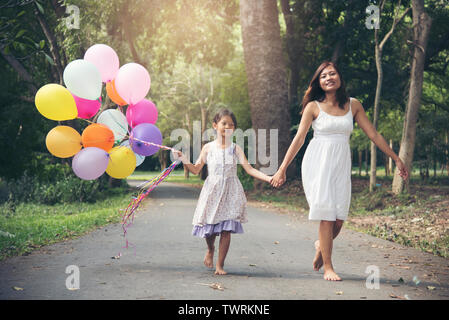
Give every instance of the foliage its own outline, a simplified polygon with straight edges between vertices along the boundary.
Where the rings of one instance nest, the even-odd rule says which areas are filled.
[[[245,68],[242,51],[238,1],[191,0],[97,0],[78,0],[50,1],[40,0],[0,4],[0,41],[2,76],[0,87],[1,110],[0,129],[2,150],[9,150],[0,154],[0,176],[4,179],[19,179],[25,171],[31,177],[45,170],[45,164],[36,160],[45,152],[45,135],[57,123],[43,118],[34,107],[34,90],[46,83],[61,82],[58,66],[64,67],[70,61],[81,58],[88,47],[96,43],[105,43],[117,50],[121,65],[133,61],[143,64],[151,73],[152,83],[149,98],[156,103],[160,112],[158,122],[164,137],[164,144],[171,145],[170,134],[175,128],[185,128],[192,135],[192,123],[201,119],[200,101],[212,102],[206,123],[210,125],[210,118],[217,107],[226,106],[233,110],[242,130],[252,127]],[[296,66],[298,81],[296,90],[300,101],[314,71],[321,61],[335,58],[343,75],[349,94],[361,101],[369,116],[372,112],[376,83],[376,70],[374,60],[374,31],[365,27],[367,1],[290,0],[293,34],[288,36],[281,10],[280,17],[285,56],[291,62],[288,66]],[[417,145],[414,162],[423,169],[444,166],[449,164],[447,134],[444,130],[449,112],[447,99],[449,46],[449,5],[444,1],[426,1],[426,9],[434,20],[427,50],[422,105],[418,121]],[[412,48],[411,12],[398,26],[384,49],[383,56],[384,78],[378,131],[388,140],[392,139],[396,147],[401,140],[403,120],[408,91]],[[380,37],[390,29],[397,1],[386,2],[381,19]],[[77,5],[80,10],[80,29],[68,29],[64,5]],[[356,126],[351,139],[352,150],[364,150],[369,140]],[[5,58],[5,54],[16,59],[31,79],[27,80]],[[300,120],[298,103],[292,105],[292,134]],[[155,171],[159,166],[156,155],[146,160],[142,168]],[[40,13],[53,35],[56,43],[51,43],[38,18]],[[77,121],[66,123],[81,131],[86,123]],[[410,6],[410,1],[401,1],[400,13]],[[296,161],[301,163],[304,147],[298,154]],[[191,86],[180,86],[188,78]],[[64,164],[65,160],[55,160],[54,164]],[[215,87],[212,95],[209,90],[211,83]]]
[[[0,236],[0,260],[13,255],[29,253],[34,249],[44,245],[74,237],[80,236],[101,226],[111,223],[119,223],[121,216],[119,209],[123,208],[130,201],[131,193],[125,193],[115,192],[110,194],[108,198],[92,203],[83,202],[56,204],[52,205],[32,203],[19,203],[15,205],[8,203],[0,204],[0,231],[2,232]]]
[[[33,174],[28,173],[26,170],[20,178],[3,182],[3,189],[1,198],[5,201],[12,203],[27,202],[46,204],[50,205],[60,203],[70,203],[75,202],[79,203],[86,202],[94,202],[106,198],[111,192],[108,186],[108,179],[106,174],[99,179],[88,181],[78,178],[72,171],[71,167],[67,164],[51,164],[44,156],[37,160],[43,163],[47,162],[41,169]],[[121,190],[125,190],[126,184],[123,180]]]

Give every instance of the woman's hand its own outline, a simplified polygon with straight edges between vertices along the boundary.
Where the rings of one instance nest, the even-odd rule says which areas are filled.
[[[277,188],[278,187],[285,183],[286,179],[286,172],[283,170],[278,170],[274,176],[272,177],[271,184],[272,186]]]
[[[406,180],[408,176],[408,171],[406,167],[400,158],[398,157],[396,161],[395,162],[397,167],[399,171],[399,175],[404,179],[402,180]]]

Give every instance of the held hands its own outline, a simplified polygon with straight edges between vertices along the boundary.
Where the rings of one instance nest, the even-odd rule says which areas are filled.
[[[284,170],[279,169],[274,176],[273,175],[270,183],[272,186],[277,188],[281,186],[286,180],[286,174]]]

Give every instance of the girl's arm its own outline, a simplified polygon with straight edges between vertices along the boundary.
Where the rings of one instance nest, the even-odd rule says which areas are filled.
[[[353,103],[352,106],[355,110],[354,119],[358,123],[359,127],[363,130],[370,140],[374,142],[376,146],[388,156],[395,161],[396,165],[400,172],[400,176],[406,181],[408,175],[408,171],[402,161],[390,147],[381,134],[377,132],[375,128],[368,118],[365,112],[361,103],[357,99],[353,99]]]
[[[315,102],[309,102],[306,106],[302,117],[296,134],[290,146],[287,151],[283,161],[281,165],[276,173],[273,177],[271,184],[272,186],[277,187],[283,184],[286,180],[286,171],[288,167],[304,143],[305,138],[314,118],[314,114],[316,106]]]
[[[256,169],[251,166],[247,160],[247,159],[243,151],[240,147],[240,146],[236,145],[236,153],[238,157],[239,161],[239,162],[247,173],[257,179],[270,183],[272,178],[273,177],[271,177]]]
[[[208,148],[208,145],[204,145],[202,149],[200,155],[195,164],[190,163],[190,162],[181,151],[175,152],[173,152],[175,156],[175,159],[180,159],[185,167],[191,172],[196,175],[198,175],[201,171],[201,170],[204,166],[206,161],[206,157]]]

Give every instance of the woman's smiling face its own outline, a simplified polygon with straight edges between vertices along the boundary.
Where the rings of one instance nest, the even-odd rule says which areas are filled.
[[[341,83],[339,75],[335,68],[332,66],[328,66],[322,71],[319,77],[319,81],[321,88],[326,92],[339,90]]]
[[[235,125],[231,117],[226,115],[222,116],[218,123],[213,123],[213,128],[217,131],[217,135],[220,136],[224,136],[228,135],[228,136],[232,135],[232,134],[235,129]]]

